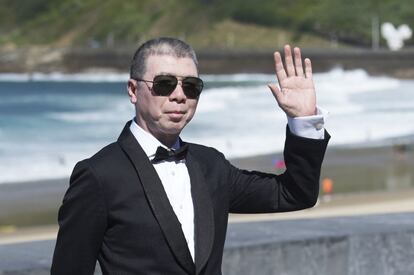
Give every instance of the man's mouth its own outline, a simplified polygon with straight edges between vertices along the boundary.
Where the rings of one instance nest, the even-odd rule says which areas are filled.
[[[183,117],[184,117],[185,113],[184,111],[170,111],[166,112],[166,113],[170,119],[170,120],[178,122],[179,120],[180,122]]]
[[[165,113],[170,114],[182,115],[185,114],[185,113],[186,112],[182,111],[176,110],[178,111],[168,111]]]

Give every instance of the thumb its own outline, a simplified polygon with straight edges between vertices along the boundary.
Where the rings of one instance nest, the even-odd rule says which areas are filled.
[[[275,98],[278,103],[280,103],[281,99],[283,95],[280,89],[277,84],[267,84],[267,85],[271,91]]]

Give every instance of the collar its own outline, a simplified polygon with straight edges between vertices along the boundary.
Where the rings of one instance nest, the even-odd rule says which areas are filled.
[[[157,149],[160,146],[166,149],[176,149],[180,148],[180,141],[179,137],[171,148],[169,148],[164,145],[157,139],[154,136],[143,129],[136,123],[135,118],[134,118],[130,126],[130,130],[135,138],[141,146],[148,158],[151,159],[154,157]]]

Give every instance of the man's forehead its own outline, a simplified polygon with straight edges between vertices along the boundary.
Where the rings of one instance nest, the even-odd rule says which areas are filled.
[[[188,57],[179,57],[171,55],[161,55],[151,55],[147,58],[146,63],[146,73],[155,74],[171,74],[179,76],[191,76],[189,75],[197,76],[198,72],[197,68],[192,58]]]
[[[194,66],[195,64],[192,58],[188,56],[183,56],[185,57],[179,56],[177,56],[173,54],[150,54],[147,59],[147,64],[148,62],[161,61],[170,61],[174,60],[185,61],[191,61],[191,62]]]

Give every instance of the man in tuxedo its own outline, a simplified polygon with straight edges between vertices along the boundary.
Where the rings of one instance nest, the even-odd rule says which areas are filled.
[[[104,274],[163,274],[170,275],[193,274],[214,275],[221,274],[222,258],[229,213],[262,213],[291,211],[312,207],[317,200],[321,165],[329,137],[323,126],[323,115],[317,107],[310,60],[306,58],[303,67],[300,49],[296,48],[292,51],[288,44],[284,49],[284,63],[279,52],[274,53],[275,69],[279,85],[269,84],[270,89],[280,107],[288,116],[284,154],[287,171],[280,175],[266,174],[261,172],[241,170],[230,164],[221,153],[212,148],[183,141],[179,136],[181,131],[194,115],[203,85],[199,77],[196,56],[190,46],[179,40],[171,38],[158,38],[146,42],[137,50],[132,61],[128,89],[129,101],[135,105],[136,113],[134,118],[126,124],[117,141],[107,146],[90,158],[77,163],[70,179],[70,185],[65,195],[59,213],[59,231],[51,270],[51,274],[93,274],[97,259]]]

